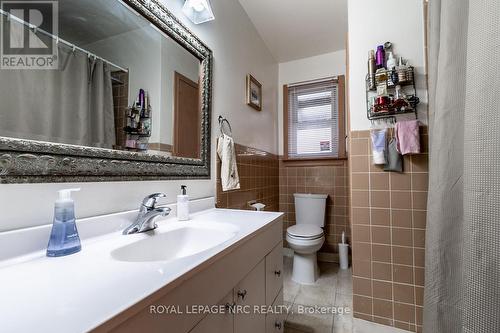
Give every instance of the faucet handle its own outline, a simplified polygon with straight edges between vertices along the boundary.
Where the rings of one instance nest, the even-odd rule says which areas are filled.
[[[162,193],[155,193],[148,196],[143,199],[142,205],[149,209],[154,208],[156,204],[158,199],[162,197],[166,197],[166,194]]]

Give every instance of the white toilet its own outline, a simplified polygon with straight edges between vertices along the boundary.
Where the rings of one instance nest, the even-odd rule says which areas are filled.
[[[323,229],[325,221],[325,212],[327,195],[321,194],[299,194],[294,194],[295,201],[296,225],[287,228],[286,239],[291,249],[294,249],[294,254],[292,280],[298,283],[305,284],[314,284],[318,277],[317,252],[322,246],[325,240]]]

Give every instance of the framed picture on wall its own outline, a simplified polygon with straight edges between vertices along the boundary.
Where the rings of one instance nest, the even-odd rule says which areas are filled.
[[[247,73],[246,84],[246,104],[258,111],[262,111],[262,85],[251,75]]]

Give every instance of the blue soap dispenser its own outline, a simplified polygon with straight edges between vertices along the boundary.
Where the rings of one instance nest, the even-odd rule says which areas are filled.
[[[71,197],[71,192],[80,190],[80,188],[74,189],[65,189],[58,191],[59,197],[55,203],[53,224],[46,255],[49,257],[56,257],[69,255],[81,251],[81,245],[79,236],[75,221],[74,206],[74,202]]]

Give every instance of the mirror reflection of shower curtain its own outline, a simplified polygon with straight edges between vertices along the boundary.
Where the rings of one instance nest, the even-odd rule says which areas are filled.
[[[90,59],[86,54],[77,50],[73,51],[64,45],[60,45],[58,58],[59,64],[59,70],[2,70],[0,77],[0,136],[105,148],[112,148],[115,142],[113,103],[111,73],[109,66],[101,60]]]

